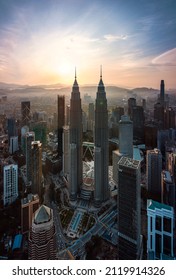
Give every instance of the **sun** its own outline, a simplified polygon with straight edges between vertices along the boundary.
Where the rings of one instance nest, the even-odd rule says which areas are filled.
[[[58,68],[58,71],[60,75],[64,76],[70,74],[72,72],[73,72],[74,67],[69,63],[68,63],[64,62],[66,63],[61,63]]]

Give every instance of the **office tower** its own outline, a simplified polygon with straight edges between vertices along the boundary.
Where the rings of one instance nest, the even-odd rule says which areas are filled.
[[[26,152],[26,133],[29,132],[29,127],[27,126],[23,126],[21,129],[21,148],[23,152],[24,155]]]
[[[88,125],[88,121],[86,113],[83,111],[82,114],[82,119],[83,131],[84,133],[87,132]]]
[[[21,116],[22,126],[27,125],[28,125],[28,124],[30,120],[30,101],[24,101],[22,102],[21,103]]]
[[[26,144],[25,142],[25,147],[26,153],[25,151],[26,157],[26,174],[27,180],[29,183],[32,179],[32,166],[31,149],[31,144],[35,139],[35,134],[32,130],[32,132],[27,132],[25,136],[26,137],[25,140]]]
[[[36,121],[38,122],[31,123],[30,128],[31,131],[34,131],[35,135],[35,139],[36,141],[40,141],[44,147],[46,145],[47,135],[47,122],[45,121]]]
[[[118,163],[121,157],[121,155],[120,155],[118,150],[114,150],[112,153],[112,157],[113,173],[113,179],[116,184],[117,184],[118,180]]]
[[[133,122],[133,138],[137,144],[141,144],[144,143],[144,125],[145,119],[144,114],[144,110],[142,106],[133,106],[132,108],[132,112],[131,119]]]
[[[53,218],[53,210],[50,208],[46,206],[42,205],[34,214],[32,222],[32,226],[30,231],[29,240],[29,259],[32,260],[52,260],[56,259],[56,235]]]
[[[17,136],[17,131],[16,120],[13,118],[9,118],[7,121],[8,136],[8,140],[10,143],[10,137],[15,136]]]
[[[161,80],[160,87],[160,100],[161,104],[163,104],[164,106],[165,96],[165,87],[164,80]]]
[[[153,200],[148,200],[147,203],[148,228],[147,250],[148,254],[148,259],[151,260],[173,259],[174,257],[174,231],[173,233],[174,225],[174,214],[173,207],[157,202]]]
[[[58,108],[57,106],[58,112],[58,154],[61,158],[63,154],[63,127],[65,124],[65,96],[61,96],[59,95],[56,97],[58,98],[57,101]]]
[[[146,148],[151,149],[153,149],[157,147],[157,138],[158,126],[156,124],[152,124],[152,123],[150,124],[146,124],[144,127],[144,139],[146,140],[144,140],[146,147]]]
[[[94,129],[95,111],[94,113],[95,108],[94,107],[94,103],[89,103],[88,112],[88,129],[89,131],[93,131]]]
[[[112,124],[111,131],[111,138],[119,138],[119,122],[121,118],[122,115],[124,115],[124,108],[120,107],[117,107],[113,109],[112,112],[111,123],[112,121],[111,126]]]
[[[154,104],[154,119],[157,123],[159,129],[163,129],[164,127],[164,104],[160,102],[156,102],[158,103]]]
[[[72,89],[70,104],[70,132],[69,130],[70,138],[70,173],[69,178],[70,198],[71,200],[75,200],[80,193],[80,189],[82,184],[83,178],[82,179],[83,174],[82,159],[82,115],[81,102],[79,88],[76,77],[76,72],[75,74],[75,80]]]
[[[129,114],[131,120],[132,117],[132,110],[133,106],[136,106],[136,99],[134,98],[129,98],[128,101],[128,116]]]
[[[108,117],[107,102],[105,89],[102,78],[102,72],[101,74],[96,97],[95,114],[95,147],[94,151],[95,167],[95,183],[94,200],[95,206],[99,207],[103,201],[106,201],[109,197],[109,188],[108,175],[109,157],[108,134]]]
[[[160,151],[161,150],[155,149],[151,150],[149,150],[147,151],[146,160],[146,167],[147,183],[148,191],[151,195],[152,199],[154,197],[156,200],[160,202],[161,200],[161,180],[162,162],[162,155]]]
[[[32,223],[32,218],[34,213],[39,207],[39,197],[38,195],[28,194],[29,195],[25,198],[21,199],[21,227],[22,233],[25,233],[29,231],[31,227]]]
[[[10,140],[9,153],[12,154],[14,154],[17,150],[18,152],[19,147],[18,146],[18,136],[12,136],[11,138],[10,136]]]
[[[133,123],[127,115],[123,115],[122,117],[121,115],[121,119],[119,122],[119,153],[122,155],[120,156],[124,156],[128,157],[133,158]]]
[[[12,164],[4,166],[3,171],[3,200],[4,206],[9,205],[15,201],[17,199],[18,195],[18,165]]]
[[[141,249],[142,244],[141,235],[141,203],[140,184],[141,176],[140,165],[140,161],[134,160],[130,158],[126,157],[122,157],[118,163],[118,199],[117,203],[118,223],[118,235],[119,257],[120,260],[125,260],[140,259]]]
[[[42,179],[42,143],[39,141],[33,141],[31,144],[31,158],[32,166],[31,170],[32,175],[31,180],[32,182],[31,186],[31,190],[32,194],[38,194],[40,198],[41,197]]]
[[[70,171],[69,168],[69,126],[64,126],[63,129],[63,153],[64,151],[63,158],[63,171],[65,175],[68,175]]]
[[[121,118],[124,114],[124,108],[122,107],[117,107],[113,109],[112,112],[112,116],[114,120],[118,125],[120,123],[118,122],[122,119]]]
[[[94,107],[94,103],[89,103],[88,112],[88,117],[89,121],[94,121],[95,119],[95,114],[94,110],[95,108]]]
[[[66,125],[69,126],[70,124],[70,104],[66,106]]]
[[[173,108],[171,107],[167,108],[164,110],[164,128],[167,129],[171,128],[175,128],[175,112]]]

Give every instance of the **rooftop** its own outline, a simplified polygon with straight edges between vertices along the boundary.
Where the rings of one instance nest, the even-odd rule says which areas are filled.
[[[44,205],[43,205],[35,212],[34,219],[35,224],[39,224],[49,222],[51,218],[51,209],[48,207]]]
[[[151,200],[147,200],[147,209],[155,210],[156,209],[171,211],[173,211],[173,208],[171,206],[161,203],[158,202],[150,199]]]

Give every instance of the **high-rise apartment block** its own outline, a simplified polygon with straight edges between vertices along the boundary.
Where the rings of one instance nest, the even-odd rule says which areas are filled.
[[[17,199],[18,195],[18,165],[14,164],[12,164],[4,166],[3,171],[3,202],[5,206],[8,205],[9,205],[15,201]]]
[[[140,259],[141,257],[142,240],[141,235],[141,205],[140,184],[141,180],[140,161],[134,160],[130,158],[126,157],[122,157],[118,163],[118,199],[117,203],[118,221],[118,236],[119,260],[125,260]]]

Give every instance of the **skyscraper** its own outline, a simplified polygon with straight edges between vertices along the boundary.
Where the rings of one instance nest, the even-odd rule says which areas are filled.
[[[160,87],[160,100],[161,104],[163,104],[164,106],[165,96],[165,87],[164,80],[161,80]]]
[[[63,154],[63,127],[65,123],[65,96],[62,96],[58,95],[57,104],[58,102],[58,154],[61,158]]]
[[[69,178],[70,198],[71,200],[75,200],[80,193],[80,189],[82,184],[83,177],[82,179],[83,174],[82,159],[82,115],[81,102],[79,88],[76,77],[76,72],[75,75],[75,80],[72,89],[70,104],[70,173]]]
[[[25,145],[26,151],[25,150],[26,158],[26,172],[27,180],[29,183],[32,179],[32,166],[31,149],[31,144],[35,139],[35,134],[32,130],[32,132],[27,132],[25,135],[25,143],[26,141]]]
[[[148,189],[149,193],[153,196],[151,197],[154,198],[158,201],[160,202],[161,200],[161,180],[162,162],[162,155],[160,151],[161,150],[155,149],[153,150],[148,150],[147,153],[146,164],[147,182]]]
[[[126,157],[122,157],[118,163],[118,203],[117,201],[118,209],[117,208],[118,216],[118,237],[119,255],[119,259],[123,260],[138,259],[140,258],[141,238],[141,210],[140,187],[140,180],[141,176],[140,165],[140,161],[136,160]]]
[[[12,164],[4,166],[3,171],[3,202],[5,206],[10,204],[15,201],[18,196],[18,165]]]
[[[32,167],[31,172],[32,170],[32,175],[31,182],[32,180],[31,189],[32,194],[38,194],[40,198],[41,197],[42,179],[42,143],[39,141],[33,141],[31,144],[31,157]]]
[[[133,158],[133,123],[127,115],[123,115],[122,117],[121,115],[121,119],[119,122],[119,153],[123,156],[124,156],[128,157]]]
[[[24,125],[28,125],[28,124],[30,120],[30,101],[25,101],[21,102],[21,109],[22,123],[23,127]]]
[[[99,207],[103,201],[106,201],[109,197],[108,174],[109,157],[108,140],[108,117],[107,102],[105,89],[102,78],[102,72],[100,75],[100,79],[96,98],[95,113],[95,148],[94,152],[95,166],[95,181],[94,200],[95,206]]]
[[[25,233],[29,231],[31,227],[32,223],[32,218],[34,213],[39,207],[39,197],[38,195],[28,194],[29,195],[25,198],[21,199],[21,228],[23,233]]]
[[[42,205],[34,214],[32,225],[30,232],[29,239],[29,259],[34,260],[46,260],[52,259],[50,260],[56,259],[56,234],[53,219],[53,210],[48,207],[44,205]]]

